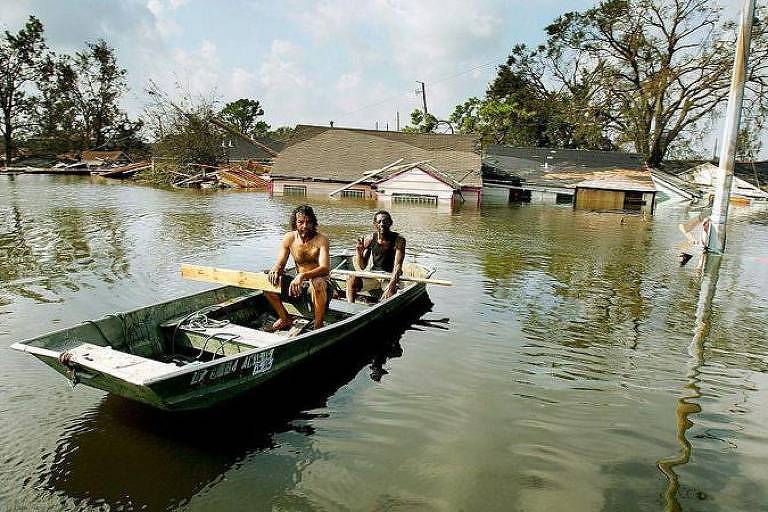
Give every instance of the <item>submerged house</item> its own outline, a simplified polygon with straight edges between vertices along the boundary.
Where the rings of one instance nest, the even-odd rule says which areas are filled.
[[[760,189],[757,185],[768,182],[768,162],[736,162],[734,170],[734,175],[731,187],[731,202],[747,204],[754,200],[763,201],[768,200],[768,192]],[[709,162],[705,162],[692,166],[679,162],[677,168],[676,177],[684,181],[697,189],[702,197],[714,196],[718,170],[718,166]],[[681,167],[685,170],[680,171]]]
[[[327,196],[377,199],[395,202],[414,202],[428,204],[464,203],[479,204],[482,189],[481,158],[475,138],[467,135],[422,134],[304,125],[299,125],[288,143],[275,160],[272,171],[272,193],[278,195]]]
[[[105,164],[126,164],[131,162],[131,159],[127,156],[125,152],[118,150],[109,151],[87,150],[80,151],[80,161],[90,166],[99,166]]]
[[[516,147],[492,145],[486,150],[483,166],[483,203],[506,204],[510,202],[523,202],[545,204],[573,204],[577,208],[636,210],[652,213],[656,191],[650,172],[645,166],[642,155],[618,152],[544,148]]]

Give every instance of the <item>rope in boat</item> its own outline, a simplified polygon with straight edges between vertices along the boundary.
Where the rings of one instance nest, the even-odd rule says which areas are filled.
[[[200,332],[204,332],[208,329],[214,329],[223,327],[231,323],[228,319],[218,320],[209,318],[206,314],[213,310],[216,306],[209,306],[193,312],[177,323],[171,338],[170,349],[171,356],[175,355],[175,340],[179,329],[183,327],[190,330]],[[221,343],[214,354],[214,358],[220,349],[224,356],[224,343],[227,341],[232,341],[241,336],[235,333],[230,333],[222,332],[209,335],[205,340],[202,348],[196,359],[200,358],[205,350],[210,339],[215,337]],[[228,337],[222,340],[221,337]],[[241,350],[238,345],[238,352]]]

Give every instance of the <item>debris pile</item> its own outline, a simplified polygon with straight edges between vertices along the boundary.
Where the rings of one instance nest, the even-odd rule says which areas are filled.
[[[189,164],[187,172],[171,171],[175,176],[172,185],[177,188],[223,188],[266,189],[270,181],[269,174],[270,166],[253,162],[248,162],[243,165],[225,166],[219,167],[200,164]]]

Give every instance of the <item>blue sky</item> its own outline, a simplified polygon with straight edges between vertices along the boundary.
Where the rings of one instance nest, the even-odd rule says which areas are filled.
[[[560,14],[572,10],[582,10],[596,4],[591,0],[472,0],[341,0],[268,2],[253,0],[210,1],[206,0],[3,0],[0,21],[1,28],[17,31],[30,13],[42,19],[50,47],[56,51],[71,52],[83,48],[85,41],[103,38],[117,50],[119,64],[127,69],[130,91],[123,103],[132,115],[139,115],[147,101],[144,89],[150,78],[171,92],[177,81],[193,93],[206,94],[214,90],[223,103],[244,97],[260,100],[266,110],[265,120],[272,125],[324,124],[333,119],[337,126],[373,128],[377,122],[394,130],[398,110],[403,126],[414,108],[420,108],[422,96],[415,94],[418,79],[427,83],[428,110],[441,118],[447,118],[455,105],[471,96],[482,96],[497,67],[516,43],[538,44],[543,38],[543,28]],[[736,17],[740,0],[723,0],[727,15]]]

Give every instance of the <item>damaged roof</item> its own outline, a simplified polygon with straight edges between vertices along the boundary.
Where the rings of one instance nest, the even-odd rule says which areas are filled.
[[[605,173],[623,170],[632,172],[639,171],[646,173],[650,181],[650,173],[644,169],[644,159],[640,154],[606,151],[521,147],[490,145],[486,151],[483,174],[486,181],[511,182],[523,182],[528,185],[562,187],[571,187],[586,180],[597,179],[602,181],[610,175]],[[612,177],[618,183],[617,176]]]
[[[404,164],[428,160],[429,165],[439,173],[461,186],[481,186],[481,157],[477,148],[477,140],[473,135],[417,134],[389,131],[380,131],[305,125],[299,125],[286,146],[275,160],[272,172],[273,177],[296,178],[310,178],[343,182],[350,182],[360,179],[365,172],[384,167],[402,158]]]
[[[606,171],[599,171],[591,172],[586,179],[575,184],[575,188],[588,188],[606,190],[650,192],[655,192],[656,188],[651,176],[651,172],[646,169],[614,169]]]

